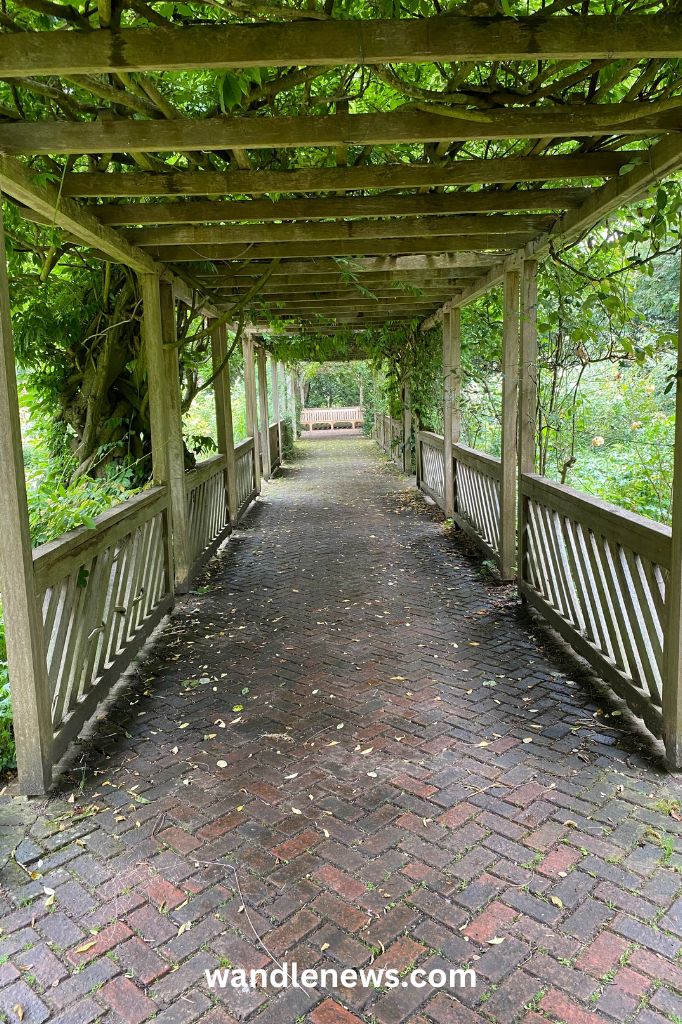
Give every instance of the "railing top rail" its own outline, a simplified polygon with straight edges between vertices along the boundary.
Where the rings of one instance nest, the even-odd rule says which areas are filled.
[[[473,465],[477,468],[483,467],[485,472],[492,476],[499,478],[501,471],[501,462],[500,458],[467,446],[460,443],[453,443],[453,455],[464,463]]]
[[[521,474],[521,492],[528,497],[545,503],[556,511],[578,519],[594,531],[611,539],[666,568],[670,567],[671,538],[672,534],[670,527],[536,474]]]
[[[85,526],[79,527],[50,542],[41,545],[33,550],[33,560],[36,590],[43,589],[78,565],[166,508],[167,495],[165,486],[157,486],[132,497],[97,517],[92,528]]]
[[[191,470],[187,471],[185,478],[187,491],[191,491],[211,477],[225,468],[226,462],[225,454],[219,453],[206,459],[199,463]]]
[[[442,450],[444,446],[444,437],[434,432],[424,430],[418,431],[418,437],[421,442],[429,445],[432,447]]]
[[[249,451],[253,450],[254,444],[254,440],[252,437],[248,437],[235,445],[234,450],[236,456],[240,456]]]

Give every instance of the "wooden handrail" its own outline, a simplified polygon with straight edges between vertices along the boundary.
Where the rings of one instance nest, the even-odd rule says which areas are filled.
[[[670,568],[671,542],[671,528],[582,492],[535,474],[523,474],[521,478],[522,495],[548,506],[557,512],[578,520],[596,533],[609,538],[665,568]]]
[[[423,431],[423,430],[418,433],[419,440],[423,443],[427,444],[433,448],[440,450],[443,450],[444,444],[444,440],[443,436],[429,431]]]
[[[460,443],[452,443],[453,458],[460,461],[464,464],[469,465],[481,472],[498,480],[501,474],[501,461],[499,458],[483,452],[479,450],[471,448]]]
[[[41,592],[57,580],[71,573],[87,560],[156,515],[167,507],[167,492],[165,486],[158,486],[132,497],[96,518],[92,528],[85,526],[77,528],[52,541],[39,546],[33,552],[34,577],[36,592]]]
[[[252,451],[254,447],[254,438],[249,437],[236,444],[234,449],[236,458],[243,456],[247,452]]]
[[[219,453],[199,463],[191,470],[187,471],[185,477],[186,485],[186,489],[188,493],[221,471],[226,467],[226,458],[224,454]]]

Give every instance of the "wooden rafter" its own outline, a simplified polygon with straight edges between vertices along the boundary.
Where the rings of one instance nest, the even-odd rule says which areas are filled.
[[[164,262],[238,261],[246,259],[263,260],[313,259],[322,256],[330,257],[341,256],[392,255],[437,253],[442,254],[463,251],[484,251],[493,250],[504,255],[508,249],[520,247],[529,241],[528,232],[502,235],[433,236],[428,238],[385,238],[350,241],[332,239],[328,241],[261,244],[247,243],[234,245],[220,244],[150,246],[148,250],[157,259]]]
[[[419,195],[387,195],[339,198],[258,200],[248,201],[191,201],[167,203],[131,203],[97,205],[93,210],[100,221],[110,226],[146,224],[204,224],[224,222],[344,219],[348,218],[438,216],[453,214],[516,211],[557,211],[579,206],[587,197],[590,190],[582,188],[546,188],[509,191],[439,193]]]
[[[102,29],[88,33],[68,31],[36,32],[0,36],[0,60],[3,76],[86,74],[154,70],[190,70],[242,68],[252,66],[285,67],[310,64],[327,66],[380,64],[402,62],[522,60],[555,59],[575,61],[648,57],[682,58],[682,16],[657,14],[652,15],[492,18],[447,17],[383,21],[313,21],[294,24],[222,25],[153,28]]]
[[[124,232],[129,241],[141,247],[177,245],[209,245],[252,243],[276,244],[346,240],[362,240],[378,238],[421,239],[432,233],[441,236],[477,236],[486,240],[485,248],[495,248],[505,243],[498,238],[489,243],[488,235],[510,236],[528,233],[530,238],[534,233],[549,229],[555,218],[551,216],[519,214],[442,216],[434,220],[420,217],[353,220],[307,223],[232,225],[227,226],[175,225],[129,229]]]
[[[620,169],[634,159],[646,159],[647,149],[637,153],[606,152],[542,157],[512,157],[484,159],[466,159],[438,164],[389,163],[380,165],[337,168],[304,168],[292,170],[261,170],[138,172],[69,172],[64,175],[62,193],[67,196],[88,198],[199,195],[256,195],[381,189],[507,183],[522,181],[538,182],[555,180],[608,177],[619,173]]]
[[[507,270],[518,267],[522,258],[537,258],[547,253],[553,244],[561,244],[574,238],[596,225],[613,211],[626,205],[641,195],[656,182],[664,179],[682,168],[682,142],[678,135],[663,140],[651,149],[646,163],[636,165],[625,174],[595,190],[581,206],[564,214],[548,232],[542,234],[517,252],[502,260],[462,293],[455,304],[460,305],[475,299],[502,281]],[[422,324],[422,330],[430,329],[442,316],[444,309],[454,303],[448,303]]]
[[[455,117],[407,109],[389,113],[259,118],[232,117],[166,121],[138,120],[79,122],[49,120],[0,124],[0,151],[10,155],[27,154],[36,155],[213,151],[236,148],[247,149],[389,145],[407,142],[468,141],[506,139],[599,137],[612,134],[644,137],[679,131],[682,126],[682,98],[667,104],[630,103],[500,110]]]

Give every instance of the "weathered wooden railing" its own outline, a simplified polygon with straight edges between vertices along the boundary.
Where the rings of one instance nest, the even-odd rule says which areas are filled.
[[[350,424],[354,429],[363,423],[364,415],[361,407],[334,407],[330,408],[308,408],[301,411],[300,422],[305,426],[309,426],[312,431],[316,426],[328,426],[333,430],[336,426]]]
[[[33,559],[36,594],[42,612],[53,727],[52,761],[56,762],[172,604],[169,566],[166,489],[158,486],[97,517],[94,529],[82,527],[34,550]]]
[[[173,603],[168,502],[166,487],[153,487],[98,517],[92,527],[82,527],[33,550],[35,589],[42,616],[53,733],[50,758],[55,764],[104,698]],[[185,476],[188,540],[192,576],[196,573],[230,532],[226,455],[219,454],[202,462]],[[235,446],[238,521],[257,494],[254,466],[254,443],[252,437]]]
[[[483,550],[493,560],[498,559],[500,538],[500,492],[501,464],[500,459],[460,444],[453,444],[453,473],[455,496],[454,520]]]
[[[454,520],[482,549],[490,557],[497,560],[499,552],[500,530],[500,488],[501,466],[499,459],[460,444],[453,444]],[[417,438],[417,451],[419,460],[418,475],[421,489],[431,497],[441,508],[445,508],[444,442],[442,436],[428,431],[420,431]]]
[[[670,569],[671,529],[539,476],[522,475],[523,535],[520,539],[520,587],[522,595],[559,631],[575,650],[589,661],[655,734],[662,735],[663,635],[667,577]]]
[[[226,474],[226,458],[224,454],[218,454],[197,465],[196,468],[186,474],[185,481],[187,508],[188,536],[190,551],[190,562],[192,575],[196,574],[229,534],[231,528],[230,524]]]
[[[254,438],[248,438],[235,445],[235,467],[236,479],[238,520],[257,494],[257,489],[254,460]]]
[[[444,481],[444,441],[442,436],[428,431],[419,431],[418,436],[417,452],[420,459],[419,474],[421,489],[426,493],[442,508],[444,507],[445,488]]]
[[[280,426],[277,422],[269,426],[269,441],[271,468],[271,472],[274,472],[281,464],[280,439]]]

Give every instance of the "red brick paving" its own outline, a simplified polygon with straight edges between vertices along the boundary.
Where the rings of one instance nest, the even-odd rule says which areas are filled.
[[[46,802],[5,799],[0,807],[0,1015],[15,1024],[21,1008],[25,1024],[142,1024],[153,1017],[159,1024],[353,1024],[529,1024],[611,1022],[662,1024],[682,1019],[682,882],[680,784],[656,768],[575,664],[565,661],[515,605],[512,591],[486,583],[464,543],[443,533],[438,515],[404,491],[405,482],[366,441],[306,444],[303,459],[269,487],[225,552],[211,563],[199,591],[177,608],[163,638],[137,671],[137,683],[78,755],[79,764],[60,797]],[[262,991],[208,990],[205,968],[262,966],[270,962],[254,931],[275,955],[310,965],[473,966],[479,987],[453,993],[426,988]]]

